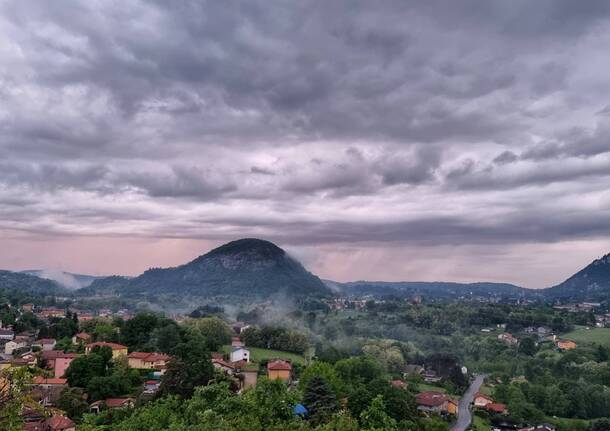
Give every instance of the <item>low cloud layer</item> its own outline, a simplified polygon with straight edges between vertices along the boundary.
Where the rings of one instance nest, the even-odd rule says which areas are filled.
[[[92,2],[4,2],[0,9],[0,232],[10,246],[0,253],[0,267],[56,266],[76,272],[136,272],[148,265],[173,264],[221,242],[243,236],[260,236],[316,256],[324,249],[329,261],[313,260],[311,269],[328,278],[413,279],[499,279],[506,275],[507,261],[520,252],[547,269],[537,254],[548,252],[559,268],[573,268],[610,249],[610,83],[605,47],[610,43],[610,7],[607,1],[498,1],[464,0],[452,2],[346,2],[186,1],[179,4],[151,1],[116,4]],[[532,267],[507,280],[536,287],[556,281],[557,273]],[[131,257],[97,259],[96,244],[118,244],[117,237],[130,242]],[[383,255],[386,262],[365,274],[360,263]],[[78,244],[96,263],[75,258],[70,244]],[[164,259],[147,250],[172,242]],[[440,270],[448,258],[461,263],[456,271]],[[484,258],[488,273],[471,268]],[[418,266],[403,262],[405,257],[417,254]],[[456,247],[471,255],[457,259]],[[575,243],[579,256],[565,252]]]

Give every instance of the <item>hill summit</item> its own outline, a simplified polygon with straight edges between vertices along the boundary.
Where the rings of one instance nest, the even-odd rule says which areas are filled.
[[[584,268],[563,282],[553,287],[544,290],[545,296],[556,299],[569,298],[577,300],[601,301],[610,298],[610,253],[604,256],[595,260]]]
[[[202,297],[219,299],[238,298],[246,300],[255,299],[272,299],[281,294],[291,298],[310,296],[322,297],[331,295],[329,288],[316,276],[307,271],[299,262],[287,254],[283,249],[268,241],[252,238],[246,238],[227,243],[183,265],[171,268],[153,268],[132,279],[118,280],[114,278],[111,283],[103,279],[95,281],[89,288],[83,289],[83,294],[103,294],[112,293],[127,297],[155,297],[157,301],[161,297],[175,297],[179,298]]]

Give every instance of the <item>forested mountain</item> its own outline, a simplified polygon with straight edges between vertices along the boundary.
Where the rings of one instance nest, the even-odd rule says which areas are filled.
[[[0,291],[6,292],[17,291],[28,294],[44,296],[47,295],[62,295],[70,293],[67,290],[54,281],[19,272],[13,272],[4,270],[0,270]]]
[[[344,295],[364,296],[369,295],[376,298],[391,297],[407,298],[419,295],[429,298],[444,299],[454,299],[480,297],[487,298],[528,298],[537,296],[536,291],[505,283],[488,283],[484,282],[474,283],[430,282],[398,282],[364,281],[341,283],[327,281],[327,285]]]
[[[270,242],[258,239],[242,239],[225,244],[183,265],[171,268],[153,268],[134,278],[115,276],[100,278],[70,274],[75,277],[81,277],[80,282],[91,284],[76,291],[79,296],[120,296],[124,298],[151,300],[161,304],[165,301],[187,301],[191,298],[237,299],[245,301],[305,297],[328,297],[334,294],[383,298],[392,297],[407,298],[421,295],[428,299],[456,299],[489,298],[560,300],[564,302],[585,300],[602,301],[610,299],[610,254],[596,260],[560,284],[546,289],[528,289],[505,283],[401,282],[361,281],[341,283],[328,280],[323,282],[280,248]],[[45,278],[36,277],[30,273],[44,275],[44,271],[13,272],[0,270],[0,289],[11,289],[33,294],[56,295],[69,293],[59,282]]]
[[[241,299],[278,299],[283,295],[289,298],[309,296],[323,297],[332,295],[330,289],[317,277],[309,272],[297,261],[291,257],[282,249],[270,242],[257,239],[242,239],[228,243],[209,252],[184,265],[172,268],[153,268],[132,279],[112,277],[114,278],[96,280],[89,288],[84,289],[79,293],[100,295],[112,293],[125,297],[138,297],[149,298],[161,295],[176,295],[182,297],[197,297],[216,298],[231,297]]]
[[[552,299],[567,299],[578,300],[601,301],[606,300],[610,298],[610,253],[596,260],[563,282],[544,291],[545,296]]]
[[[33,275],[37,277],[51,280],[56,282],[61,286],[65,288],[74,290],[89,286],[92,282],[102,277],[82,274],[76,274],[63,271],[40,269],[34,270],[26,270],[20,272],[26,274]]]

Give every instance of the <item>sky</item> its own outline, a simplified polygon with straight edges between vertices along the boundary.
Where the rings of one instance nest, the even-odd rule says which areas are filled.
[[[360,0],[308,1],[28,1],[0,2],[0,269],[50,268],[92,274],[137,274],[150,267],[178,265],[227,241],[243,237],[258,237],[276,242],[321,277],[339,280],[405,280],[504,281],[535,288],[557,284],[592,260],[610,252],[610,16],[610,1],[539,0],[371,1]]]

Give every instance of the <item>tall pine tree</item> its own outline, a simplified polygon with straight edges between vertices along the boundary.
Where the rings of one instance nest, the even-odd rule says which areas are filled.
[[[338,408],[336,396],[334,392],[324,378],[318,375],[314,375],[310,380],[307,385],[304,392],[303,403],[308,410],[308,416],[312,423],[316,425],[326,421]]]

